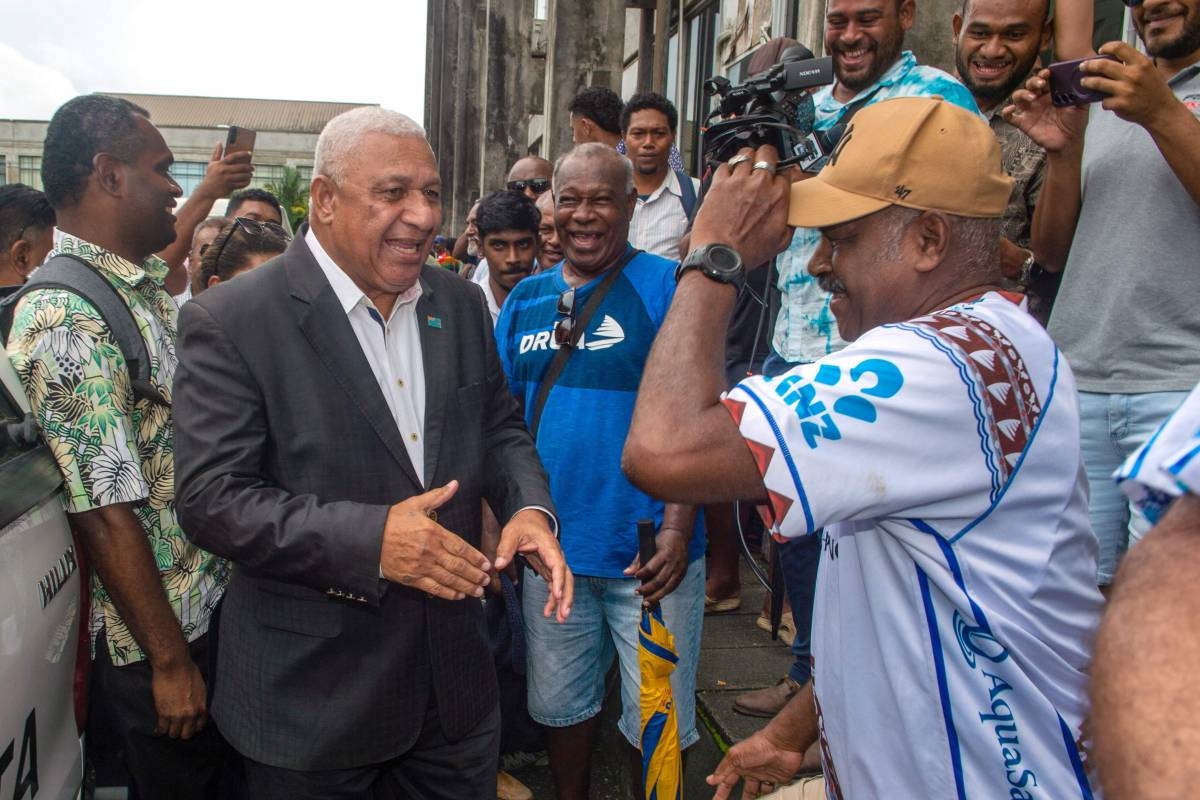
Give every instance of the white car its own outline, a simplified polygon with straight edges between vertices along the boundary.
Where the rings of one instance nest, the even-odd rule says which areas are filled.
[[[48,447],[38,438],[23,391],[7,357],[0,353],[0,699],[0,798],[32,798],[56,800],[79,797],[83,778],[82,736],[77,723],[75,689],[82,607],[81,578],[76,551],[61,498],[62,476]]]

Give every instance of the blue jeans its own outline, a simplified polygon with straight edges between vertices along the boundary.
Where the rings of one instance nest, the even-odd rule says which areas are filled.
[[[1187,391],[1128,394],[1079,393],[1081,428],[1081,450],[1090,487],[1089,514],[1092,526],[1099,543],[1098,585],[1109,585],[1123,553],[1150,528],[1148,521],[1130,505],[1126,497],[1113,481],[1112,475],[1123,463],[1183,401]]]
[[[635,594],[636,579],[575,576],[575,592],[571,614],[564,624],[541,616],[549,594],[545,581],[527,569],[523,589],[523,606],[527,648],[527,677],[529,713],[536,722],[552,727],[568,727],[600,714],[603,701],[605,676],[614,657],[618,658],[621,678],[622,715],[617,727],[635,749],[640,744],[640,667],[638,657],[638,634],[641,618],[641,597]],[[688,747],[700,738],[695,723],[696,679],[704,607],[705,559],[693,560],[679,586],[661,602],[664,622],[674,638],[679,660],[671,677],[681,748]]]

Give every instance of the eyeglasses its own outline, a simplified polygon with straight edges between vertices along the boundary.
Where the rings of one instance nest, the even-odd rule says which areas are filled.
[[[529,187],[535,194],[539,195],[548,190],[551,186],[551,180],[547,179],[532,179],[530,180],[518,180],[508,181],[506,185],[507,189],[513,191],[523,192]]]
[[[229,233],[221,242],[214,256],[213,262],[219,270],[221,256],[227,243],[232,239],[235,232],[239,229],[251,236],[260,236],[268,232],[273,233],[281,237],[286,241],[290,241],[291,237],[282,225],[268,221],[261,221],[246,217],[237,217],[234,221],[233,229]],[[200,254],[205,255],[211,244],[201,247]]]
[[[572,287],[563,292],[559,297],[557,303],[557,313],[562,316],[555,324],[553,331],[554,343],[560,347],[574,347],[573,336],[576,318],[575,313],[575,288]]]

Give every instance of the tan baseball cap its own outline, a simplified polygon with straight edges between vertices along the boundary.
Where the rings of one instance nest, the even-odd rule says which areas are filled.
[[[1001,217],[1010,196],[1013,181],[1001,169],[999,144],[987,123],[979,116],[938,97],[907,97],[887,100],[865,107],[854,115],[828,163],[815,178],[792,184],[788,223],[794,225],[815,228],[834,226],[873,213],[892,205],[980,218]]]

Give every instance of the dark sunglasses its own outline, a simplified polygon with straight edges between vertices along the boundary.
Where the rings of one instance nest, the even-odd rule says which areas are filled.
[[[547,179],[533,179],[529,180],[517,180],[506,182],[507,189],[513,191],[524,192],[526,188],[532,189],[534,193],[539,195],[548,190],[551,186],[551,180]]]
[[[1130,8],[1136,7],[1142,5],[1143,0],[1122,0],[1125,5]]]
[[[285,228],[280,224],[268,221],[261,221],[246,217],[237,217],[234,221],[234,227],[221,243],[214,257],[214,264],[220,266],[220,260],[226,245],[238,229],[251,236],[260,236],[267,232],[271,232],[280,236],[286,241],[290,241],[291,237]],[[205,255],[211,244],[201,247],[200,255]]]
[[[575,288],[572,287],[563,292],[559,297],[557,303],[557,313],[562,316],[555,324],[553,331],[554,343],[560,347],[574,347],[573,335],[575,326]]]

